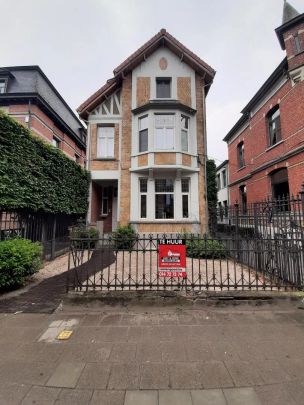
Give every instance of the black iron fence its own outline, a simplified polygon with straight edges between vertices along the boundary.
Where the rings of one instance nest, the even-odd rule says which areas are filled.
[[[230,290],[288,290],[301,289],[304,284],[304,267],[303,238],[291,241],[281,238],[244,238],[235,234],[228,237],[210,238],[198,235],[138,235],[122,249],[123,245],[113,238],[109,237],[104,237],[100,239],[72,239],[70,248],[67,290],[87,292],[85,291],[164,290],[179,290],[190,291],[211,290],[215,291]],[[159,265],[159,240],[164,238],[175,239],[183,238],[186,245],[186,269],[184,275],[173,273],[164,277]]]
[[[41,242],[43,246],[44,258],[48,259],[52,259],[59,254],[68,250],[70,244],[69,235],[69,228],[77,223],[77,216],[58,214],[34,213],[26,210],[6,211],[0,209],[0,240],[16,237],[20,237]]]

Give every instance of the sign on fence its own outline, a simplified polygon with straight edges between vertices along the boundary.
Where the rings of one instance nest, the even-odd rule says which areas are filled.
[[[158,242],[158,273],[159,277],[180,277],[185,278],[187,277],[186,270],[186,245],[184,239],[159,239]]]

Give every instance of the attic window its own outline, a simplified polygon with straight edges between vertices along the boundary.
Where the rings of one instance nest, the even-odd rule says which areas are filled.
[[[7,81],[3,79],[0,79],[0,94],[2,94],[6,92],[6,85]]]
[[[171,98],[171,78],[156,78],[156,98]]]

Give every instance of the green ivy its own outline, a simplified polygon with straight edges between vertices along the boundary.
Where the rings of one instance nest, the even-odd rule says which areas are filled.
[[[54,213],[77,214],[84,214],[87,210],[88,201],[89,173],[56,148],[40,139],[23,126],[0,110],[0,207],[7,210],[24,209]]]

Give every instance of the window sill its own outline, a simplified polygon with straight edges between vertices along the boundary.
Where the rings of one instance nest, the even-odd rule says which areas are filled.
[[[239,172],[246,168],[248,166],[245,165],[243,166],[236,171]]]
[[[267,152],[271,150],[281,144],[284,143],[284,140],[282,140],[273,145],[269,147],[265,150]]]
[[[96,158],[92,160],[96,161],[116,161],[116,159],[111,157],[112,158]]]

